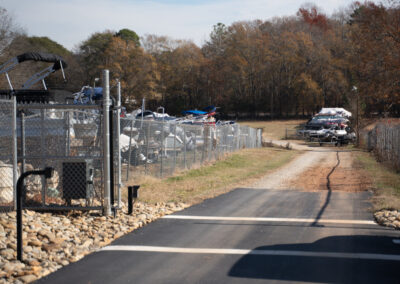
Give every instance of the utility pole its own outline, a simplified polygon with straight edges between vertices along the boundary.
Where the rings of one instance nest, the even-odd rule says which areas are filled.
[[[358,88],[355,86],[354,85],[352,90],[356,93],[356,130],[357,146],[359,146],[360,131],[359,112],[359,95]]]

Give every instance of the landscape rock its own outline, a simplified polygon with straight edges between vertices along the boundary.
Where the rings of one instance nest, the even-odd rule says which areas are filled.
[[[124,211],[119,211],[115,218],[102,216],[97,212],[79,212],[60,214],[41,213],[28,210],[24,210],[23,214],[24,222],[23,230],[24,252],[24,259],[26,264],[16,261],[16,246],[15,211],[0,215],[0,283],[29,283],[47,275],[68,264],[79,260],[88,254],[95,251],[104,246],[108,245],[114,240],[157,219],[163,215],[187,208],[187,204],[171,202],[167,203],[147,204],[143,202],[136,202],[133,207],[134,211],[133,215],[127,215],[127,207],[124,203],[122,207]]]
[[[13,169],[12,165],[3,163],[4,162],[0,161],[0,178],[1,176],[0,183],[0,203],[9,203],[13,201],[13,195],[14,197],[13,190]]]
[[[398,210],[382,210],[374,213],[374,216],[377,223],[381,225],[391,227],[396,229],[400,229],[400,223],[399,219],[400,213]]]
[[[17,278],[20,280],[24,283],[29,283],[34,281],[38,278],[37,277],[36,275],[29,274],[31,275],[27,275]]]

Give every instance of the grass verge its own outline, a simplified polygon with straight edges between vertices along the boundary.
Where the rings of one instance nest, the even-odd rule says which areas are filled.
[[[182,202],[192,204],[198,203],[206,199],[214,197],[241,186],[245,186],[254,180],[279,167],[292,160],[299,152],[276,148],[258,148],[254,149],[245,149],[227,156],[226,157],[208,165],[195,169],[185,171],[168,178],[160,179],[147,176],[141,176],[134,183],[141,184],[141,188],[139,192],[140,200],[151,203],[162,202]]]
[[[356,159],[369,174],[372,180],[373,184],[374,196],[372,200],[373,208],[374,210],[389,209],[393,210],[395,209],[400,210],[400,174],[381,163],[377,162],[375,158],[371,153],[356,151],[355,154]]]

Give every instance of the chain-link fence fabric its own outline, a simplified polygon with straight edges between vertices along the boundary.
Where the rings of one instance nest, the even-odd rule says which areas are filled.
[[[100,110],[96,109],[85,109],[83,105],[81,109],[52,109],[50,105],[42,105],[38,107],[21,107],[17,118],[18,148],[20,165],[23,171],[39,170],[49,166],[54,168],[53,177],[47,180],[43,177],[32,175],[25,179],[24,206],[31,209],[49,208],[62,210],[79,209],[101,209],[103,197],[103,160],[102,117]]]
[[[122,170],[123,181],[127,181],[135,176],[142,175],[148,175],[156,177],[162,177],[169,176],[178,170],[194,168],[207,162],[216,160],[228,153],[244,148],[250,148],[261,147],[261,143],[262,135],[261,131],[249,127],[236,124],[217,125],[213,124],[201,124],[197,125],[189,124],[183,124],[172,121],[167,122],[160,121],[122,118],[121,121],[121,134],[120,138],[121,148]]]
[[[364,131],[360,133],[360,145],[366,148],[370,151],[374,151],[377,156],[378,160],[386,162],[392,165],[395,169],[400,169],[400,125],[395,125],[388,123],[379,123],[373,129],[368,131]]]
[[[13,130],[12,123],[13,125],[13,117],[15,112],[14,108],[14,104],[13,100],[0,100],[0,213],[9,211],[13,209],[14,207],[15,194],[14,189],[14,171],[15,163],[13,160],[13,147],[14,143]]]

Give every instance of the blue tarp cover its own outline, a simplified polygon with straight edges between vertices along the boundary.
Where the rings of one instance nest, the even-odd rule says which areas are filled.
[[[204,111],[194,110],[189,110],[187,111],[183,111],[183,114],[188,115],[188,114],[197,115],[204,115],[208,113]]]

